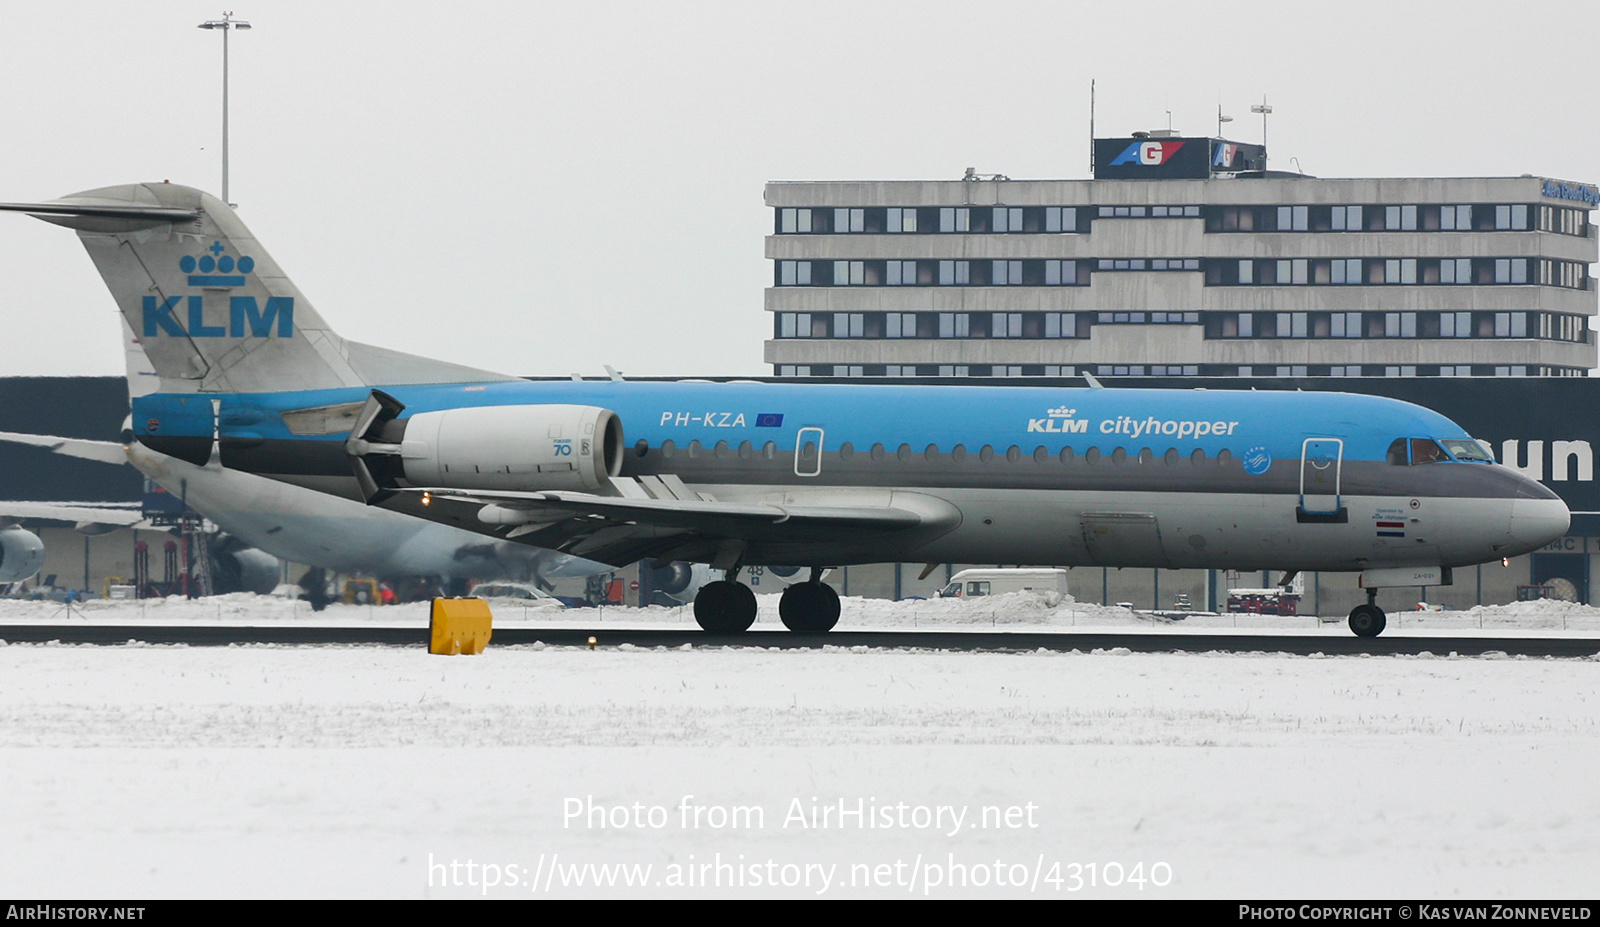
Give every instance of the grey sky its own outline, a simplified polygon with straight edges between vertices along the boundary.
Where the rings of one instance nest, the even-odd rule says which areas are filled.
[[[1099,135],[1172,125],[1190,134],[1212,134],[1219,102],[1235,120],[1224,134],[1254,143],[1262,125],[1247,109],[1269,95],[1271,156],[1321,176],[1519,175],[1597,182],[1590,7],[1576,2],[1284,2],[1227,9],[1200,3],[871,2],[739,3],[325,3],[243,0],[231,8],[256,28],[233,36],[232,196],[244,219],[327,319],[347,337],[516,374],[599,374],[604,363],[634,374],[762,374],[761,343],[771,332],[761,295],[772,274],[761,247],[772,220],[761,199],[766,180],[957,178],[967,166],[1020,178],[1086,176],[1090,78],[1097,78]],[[194,27],[223,13],[222,3],[6,1],[0,15],[0,200],[44,199],[101,185],[166,179],[220,192],[220,37]],[[8,336],[0,341],[0,375],[121,373],[118,329],[109,296],[72,233],[16,215],[0,216],[0,292]]]

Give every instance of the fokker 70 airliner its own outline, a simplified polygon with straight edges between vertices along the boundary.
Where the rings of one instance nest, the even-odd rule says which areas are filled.
[[[1375,588],[1448,584],[1452,568],[1530,552],[1565,533],[1570,515],[1561,500],[1534,480],[1495,463],[1483,447],[1447,418],[1412,404],[1366,395],[1244,391],[726,383],[536,382],[376,348],[339,337],[227,205],[195,188],[151,183],[91,190],[46,203],[0,205],[76,230],[160,379],[159,390],[133,401],[134,435],[145,447],[199,465],[218,455],[223,465],[499,538],[620,565],[646,557],[711,564],[729,577],[702,587],[695,617],[709,632],[745,631],[756,616],[754,593],[737,579],[743,566],[811,566],[811,578],[786,589],[779,614],[792,631],[826,631],[839,619],[839,597],[819,579],[829,566],[898,561],[1358,572],[1370,596],[1348,619],[1357,635],[1378,635],[1385,625]]]

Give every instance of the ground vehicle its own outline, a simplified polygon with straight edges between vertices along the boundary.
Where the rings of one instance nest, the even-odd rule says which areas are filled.
[[[1228,589],[1227,612],[1234,613],[1259,614],[1293,616],[1298,614],[1299,594],[1276,587],[1265,588],[1232,588]]]
[[[948,585],[938,592],[940,598],[996,595],[1019,591],[1052,592],[1065,596],[1068,592],[1067,570],[1046,568],[1021,568],[1009,569],[998,568],[994,569],[967,569],[955,574]]]
[[[527,608],[565,609],[567,605],[554,596],[531,584],[511,582],[487,582],[476,585],[471,591],[472,596],[487,599],[493,605],[506,605]]]

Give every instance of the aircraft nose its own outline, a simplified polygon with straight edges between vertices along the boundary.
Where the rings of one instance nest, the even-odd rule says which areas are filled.
[[[1570,513],[1564,502],[1558,499],[1517,499],[1513,503],[1509,532],[1515,539],[1529,545],[1530,549],[1537,549],[1565,535],[1570,523]]]

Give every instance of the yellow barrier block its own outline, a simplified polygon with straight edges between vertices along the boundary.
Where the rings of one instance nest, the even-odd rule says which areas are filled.
[[[492,632],[492,614],[486,601],[480,598],[434,598],[432,602],[430,625],[430,653],[444,655],[479,654],[488,646]]]

